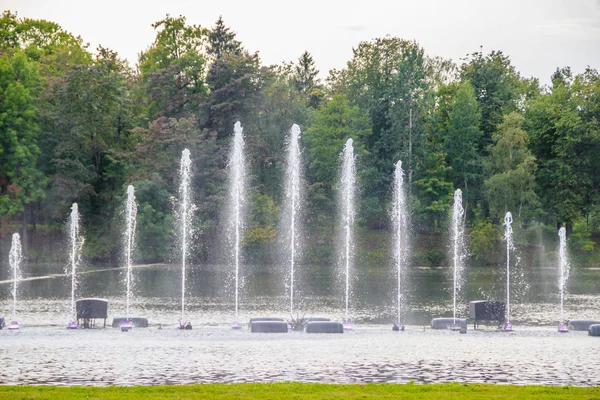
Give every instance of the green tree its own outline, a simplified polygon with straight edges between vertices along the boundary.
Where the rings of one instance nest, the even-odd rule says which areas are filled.
[[[219,17],[214,26],[208,33],[208,41],[209,45],[208,49],[208,53],[217,59],[221,58],[224,54],[240,54],[242,50],[241,42],[235,39],[235,34],[230,28],[225,26],[222,16]]]
[[[320,83],[318,77],[319,72],[316,67],[312,55],[306,50],[299,58],[294,67],[293,77],[295,86],[296,88],[305,99],[308,105],[313,108],[317,108],[323,99],[324,94]]]
[[[205,82],[207,64],[205,59],[204,52],[207,31],[199,25],[187,25],[185,17],[173,18],[167,14],[165,18],[151,25],[158,31],[153,44],[145,51],[140,54],[139,61],[139,67],[149,104],[148,116],[152,119],[163,116],[168,117],[178,117],[196,115],[198,107],[209,92]]]
[[[515,110],[524,92],[525,88],[518,73],[512,65],[509,58],[500,51],[493,51],[485,56],[481,50],[470,55],[468,62],[461,66],[461,80],[470,81],[475,93],[475,97],[479,105],[481,115],[479,127],[482,133],[477,143],[477,148],[482,154],[486,154],[488,147],[492,142],[492,135],[496,128],[502,121],[503,115]]]
[[[354,138],[356,148],[355,153],[363,157],[364,151],[361,144],[371,132],[368,116],[356,106],[351,106],[348,99],[344,94],[334,95],[332,99],[316,112],[314,123],[305,131],[302,140],[307,150],[308,158],[308,169],[307,173],[310,185],[309,194],[310,209],[313,210],[313,218],[319,223],[333,223],[335,193],[334,189],[339,168],[339,155],[348,138]]]
[[[536,176],[540,196],[545,210],[555,216],[558,225],[565,224],[569,233],[572,229],[572,224],[582,215],[586,214],[598,201],[598,165],[597,155],[600,150],[600,128],[593,112],[594,106],[590,107],[588,101],[580,97],[578,93],[586,93],[583,89],[574,90],[573,78],[569,68],[555,71],[550,92],[538,97],[529,107],[526,114],[525,125],[530,137],[530,146],[539,166]],[[598,80],[591,79],[588,83],[598,91]]]
[[[518,216],[520,224],[522,219],[533,216],[533,211],[538,207],[538,199],[535,190],[535,175],[536,167],[535,160],[528,147],[528,140],[527,133],[522,129],[523,117],[519,114],[514,112],[505,116],[503,122],[498,126],[498,130],[493,135],[493,144],[488,151],[489,155],[484,165],[489,178],[484,183],[485,196],[490,210],[490,215],[500,221],[506,212],[510,211]]]
[[[12,56],[7,52],[0,57],[0,210],[0,216],[8,216],[21,213],[26,217],[25,206],[45,196],[46,179],[37,167],[37,160],[40,152],[37,144],[38,130],[37,118],[39,113],[35,103],[36,93],[39,89],[40,80],[36,65],[28,60],[24,52],[18,51]]]
[[[479,195],[479,189],[481,185],[482,175],[481,159],[477,147],[481,134],[479,127],[480,119],[480,113],[473,88],[469,82],[463,82],[456,93],[449,115],[447,133],[444,146],[452,171],[451,175],[455,188],[462,188],[465,194],[464,198],[467,206],[474,206]]]

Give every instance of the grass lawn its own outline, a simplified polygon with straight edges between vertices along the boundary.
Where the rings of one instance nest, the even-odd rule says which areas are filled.
[[[122,387],[66,387],[44,386],[0,386],[0,399],[134,399],[141,398],[146,400],[185,399],[311,399],[333,398],[356,399],[430,399],[434,398],[447,399],[560,399],[600,399],[600,387],[592,388],[502,385],[486,384],[428,384],[424,385],[410,384],[354,384],[350,385],[294,383],[274,383],[272,384],[218,384]]]

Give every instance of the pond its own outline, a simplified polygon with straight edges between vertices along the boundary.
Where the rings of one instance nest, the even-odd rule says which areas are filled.
[[[0,384],[104,385],[136,385],[205,382],[262,382],[285,381],[352,382],[484,382],[591,386],[600,384],[598,376],[600,341],[584,332],[557,333],[557,323],[559,318],[556,270],[539,268],[522,274],[521,286],[516,285],[512,309],[514,332],[500,332],[493,324],[474,331],[471,324],[467,333],[429,330],[430,318],[453,315],[448,268],[416,268],[411,271],[403,315],[408,328],[403,332],[391,332],[395,316],[394,289],[387,274],[376,268],[366,270],[354,281],[351,314],[356,329],[337,335],[290,332],[286,334],[258,334],[230,328],[233,321],[233,301],[225,283],[228,274],[225,267],[215,265],[194,267],[188,272],[187,317],[193,324],[193,331],[175,330],[180,313],[180,273],[178,268],[167,265],[138,266],[135,270],[135,295],[131,307],[133,315],[147,317],[151,326],[124,332],[109,327],[113,317],[125,315],[125,303],[123,269],[103,268],[81,274],[77,297],[101,297],[109,300],[109,316],[107,329],[66,330],[70,300],[70,280],[63,275],[61,265],[25,265],[26,279],[20,285],[17,315],[22,328],[18,331],[0,331]],[[289,318],[289,305],[284,286],[275,267],[248,266],[240,307],[240,323],[257,316],[275,316]],[[297,315],[326,317],[341,321],[344,312],[343,301],[327,266],[311,266],[306,268],[298,298]],[[573,269],[565,304],[566,319],[600,319],[600,269]],[[502,274],[488,268],[472,268],[467,271],[459,316],[468,317],[468,301],[487,298],[503,301]],[[10,284],[3,281],[0,285],[0,309],[9,320],[11,307]]]

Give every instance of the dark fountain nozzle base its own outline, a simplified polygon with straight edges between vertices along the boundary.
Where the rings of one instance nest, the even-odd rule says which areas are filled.
[[[120,328],[122,332],[127,332],[132,329],[134,325],[132,321],[128,320],[127,320],[122,323],[121,322]]]
[[[10,330],[19,330],[20,328],[18,322],[14,321],[13,321],[8,325],[7,329]]]
[[[182,320],[180,320],[178,329],[183,330],[192,330],[192,325],[190,321]]]
[[[70,321],[67,326],[67,329],[78,329],[78,323],[75,321]]]
[[[238,330],[242,328],[241,324],[239,322],[235,321],[232,325],[232,329]]]
[[[395,323],[392,328],[393,331],[404,331],[405,329],[404,325],[403,325],[400,323]]]
[[[510,322],[506,322],[504,326],[503,325],[503,330],[509,332],[507,331],[511,331],[513,330],[512,325]]]
[[[562,333],[566,333],[570,331],[569,330],[567,324],[563,323],[560,323],[558,327],[558,332]]]

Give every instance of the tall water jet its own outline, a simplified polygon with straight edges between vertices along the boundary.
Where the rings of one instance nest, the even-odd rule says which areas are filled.
[[[301,193],[300,180],[301,182],[301,154],[299,144],[301,132],[300,128],[297,124],[293,124],[290,130],[290,140],[288,150],[285,191],[285,203],[284,208],[289,224],[287,228],[289,231],[286,239],[289,239],[288,247],[289,267],[289,287],[290,315],[293,319],[294,306],[295,284],[296,286],[295,273],[300,244],[299,239],[298,218],[300,213]]]
[[[401,315],[403,304],[404,290],[403,286],[406,286],[403,280],[407,266],[409,247],[408,237],[409,231],[408,222],[409,214],[408,207],[404,185],[404,171],[402,168],[402,161],[398,161],[395,166],[393,189],[392,221],[394,232],[394,257],[396,270],[397,290],[397,311],[396,322],[393,327],[394,330],[405,330],[401,319]]]
[[[70,261],[66,268],[66,275],[71,277],[71,300],[68,329],[73,329],[77,328],[77,316],[75,303],[75,299],[77,287],[77,272],[81,257],[81,251],[83,246],[84,240],[80,232],[80,217],[77,203],[72,203],[70,218],[68,224],[70,248]]]
[[[130,320],[130,304],[132,296],[133,277],[132,264],[132,254],[135,244],[135,234],[136,226],[137,206],[135,196],[134,186],[130,185],[127,188],[127,197],[125,209],[126,227],[125,236],[126,244],[125,248],[126,252],[125,256],[126,264],[126,320],[121,326],[122,331],[130,328],[133,326]]]
[[[510,321],[510,261],[511,259],[510,254],[514,249],[512,224],[513,220],[511,212],[506,212],[504,219],[504,226],[505,228],[504,239],[506,242],[506,295],[505,318],[505,324],[503,329],[506,331],[512,331],[512,325]]]
[[[235,315],[232,328],[237,329],[241,328],[238,318],[239,306],[240,276],[240,265],[243,222],[243,215],[245,204],[245,183],[246,171],[244,153],[243,155],[244,146],[243,129],[239,121],[234,124],[234,132],[233,145],[230,157],[228,168],[230,172],[230,213],[229,217],[230,231],[230,244],[233,250],[234,277]]]
[[[352,325],[349,315],[349,301],[351,290],[350,274],[351,274],[354,249],[353,237],[352,233],[355,216],[355,209],[354,205],[356,186],[356,178],[355,161],[353,145],[353,140],[349,138],[344,147],[342,153],[342,166],[340,184],[340,205],[343,240],[343,247],[342,260],[343,272],[345,280],[345,312],[344,329],[352,329]]]
[[[560,319],[558,328],[559,332],[568,332],[568,328],[564,318],[564,298],[566,286],[568,280],[570,269],[570,264],[568,260],[566,237],[566,231],[564,227],[561,227],[558,232],[559,240],[559,249],[558,253],[559,265],[559,280],[560,302]]]
[[[20,237],[18,233],[13,233],[11,247],[9,254],[9,264],[11,268],[13,283],[12,293],[13,297],[13,304],[12,321],[8,328],[10,330],[16,330],[20,328],[16,320],[17,296],[17,292],[18,284],[20,280],[21,276],[20,269],[22,258],[22,251]]]
[[[185,302],[186,280],[186,274],[187,260],[189,256],[190,248],[190,239],[193,235],[193,230],[192,221],[195,208],[192,202],[191,189],[191,166],[190,151],[187,149],[183,149],[180,164],[179,210],[180,236],[182,254],[181,255],[181,316],[179,322],[179,329],[191,329],[191,323],[185,319]]]
[[[466,257],[465,224],[465,218],[462,197],[462,193],[461,189],[456,189],[454,196],[454,200],[452,216],[452,237],[453,259],[453,326],[456,326],[457,303],[462,284],[462,274]]]

